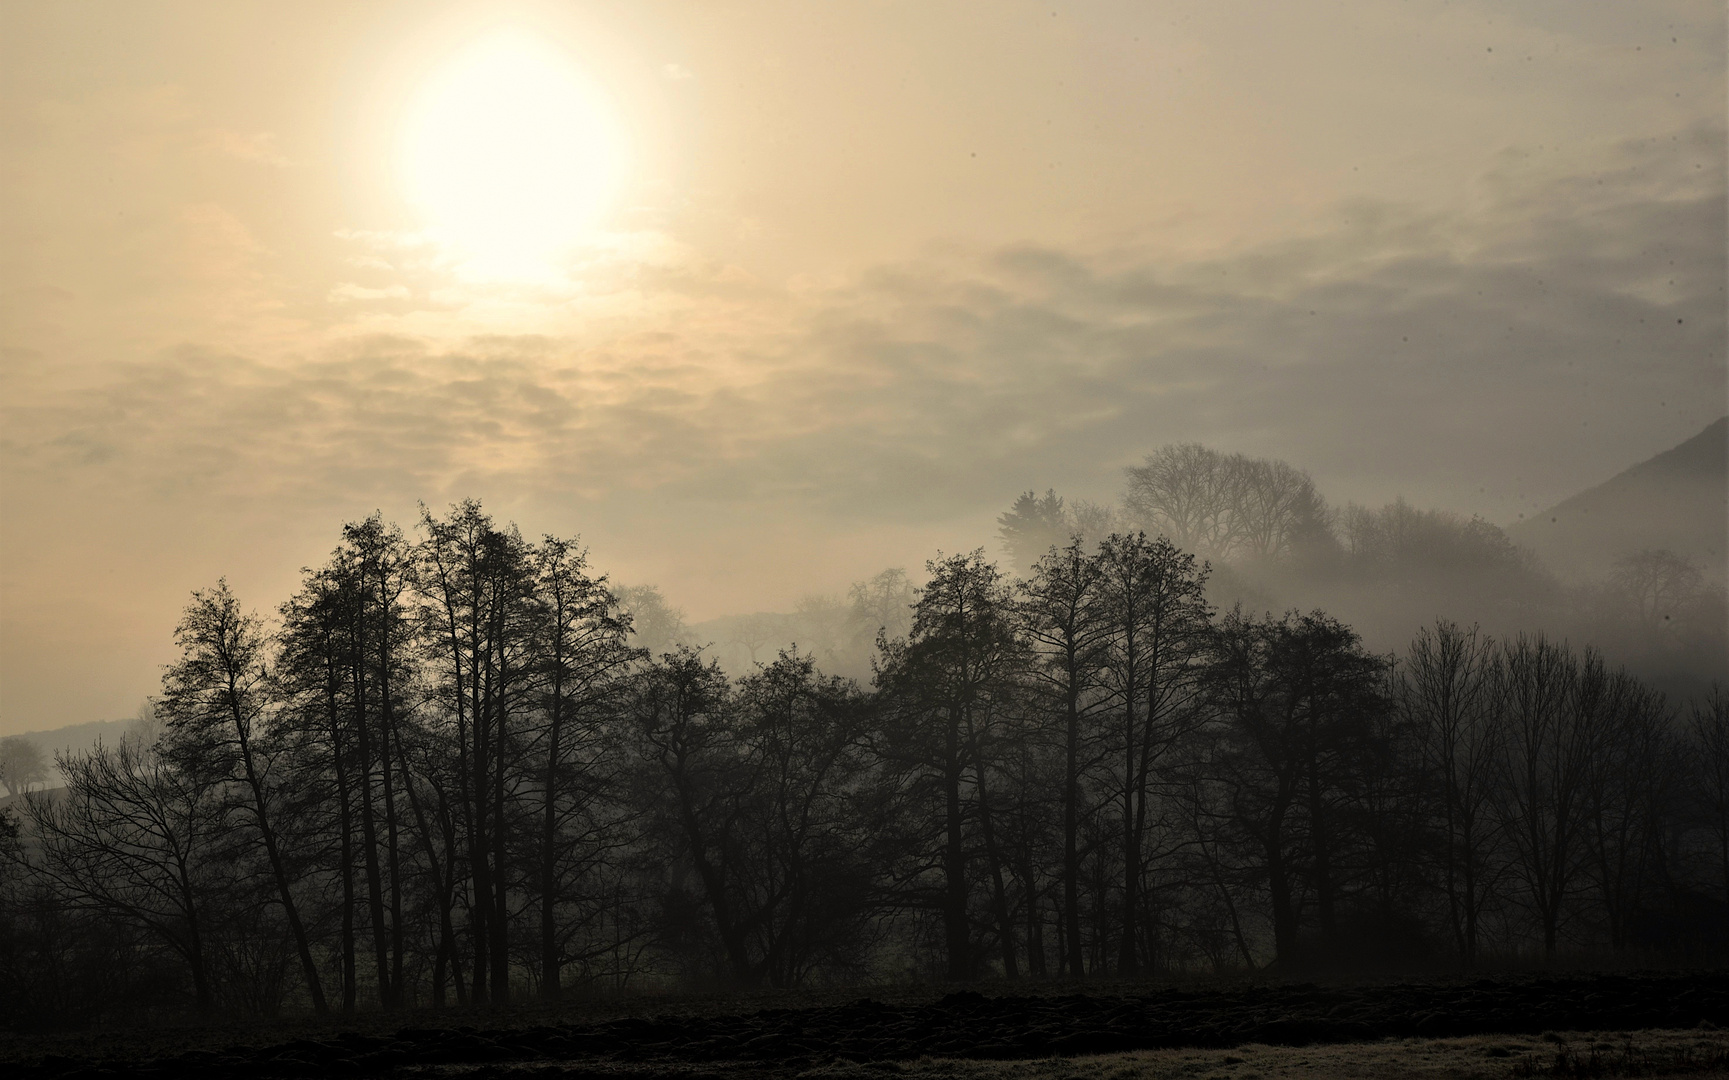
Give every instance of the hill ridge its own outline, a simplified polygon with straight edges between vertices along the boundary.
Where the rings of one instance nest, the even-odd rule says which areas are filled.
[[[1599,576],[1610,570],[1616,558],[1645,548],[1667,548],[1702,563],[1708,575],[1722,581],[1729,561],[1729,415],[1714,421],[1694,436],[1564,500],[1544,512],[1507,527],[1508,536],[1532,548],[1556,569]]]

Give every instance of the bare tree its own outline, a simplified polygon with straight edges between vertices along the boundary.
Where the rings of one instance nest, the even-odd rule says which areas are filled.
[[[271,821],[273,797],[269,755],[263,745],[273,693],[266,661],[270,642],[258,617],[243,611],[224,580],[210,591],[196,591],[174,633],[182,656],[164,675],[160,711],[173,737],[164,742],[184,772],[218,776],[244,785],[246,806],[256,835],[263,848],[315,1011],[321,1015],[328,1009],[278,834]]]
[[[1492,639],[1442,620],[1432,628],[1423,628],[1412,644],[1402,672],[1401,705],[1417,735],[1436,802],[1441,841],[1442,882],[1447,897],[1449,924],[1462,965],[1472,967],[1478,955],[1484,909],[1495,886],[1494,852],[1497,844],[1497,829],[1491,799],[1498,776],[1502,735],[1495,710],[1497,649]]]
[[[985,772],[979,757],[994,721],[1006,712],[1004,699],[1014,693],[1022,646],[1014,631],[1009,592],[998,569],[985,561],[982,549],[968,555],[943,556],[926,564],[932,578],[919,597],[911,633],[905,644],[882,643],[887,653],[878,682],[890,700],[888,718],[893,729],[884,739],[914,787],[932,797],[931,841],[940,878],[936,906],[942,918],[948,977],[969,980],[974,974],[969,911],[975,843],[984,850],[991,911],[1006,976],[1015,972],[1015,936],[1008,915],[1002,878],[1002,855],[989,832],[989,806],[983,788]]]
[[[1021,629],[1032,645],[1034,683],[1059,714],[1062,767],[1062,955],[1066,972],[1078,978],[1085,974],[1080,915],[1082,802],[1084,774],[1096,760],[1097,714],[1101,702],[1099,676],[1112,623],[1104,618],[1100,596],[1104,581],[1099,560],[1086,556],[1078,540],[1039,559],[1030,578],[1020,585],[1017,609]]]
[[[536,856],[535,886],[539,894],[540,995],[558,998],[568,934],[561,934],[560,919],[572,877],[583,862],[572,848],[612,842],[597,788],[605,772],[605,724],[630,665],[641,655],[627,646],[628,618],[621,618],[605,579],[588,575],[586,552],[573,541],[546,536],[533,554],[537,607],[540,780],[540,824]]]
[[[1723,890],[1723,902],[1729,905],[1729,698],[1720,686],[1714,686],[1706,700],[1692,706],[1688,728],[1688,748],[1693,760],[1699,813],[1713,847],[1717,873]]]
[[[849,589],[847,600],[851,610],[850,621],[855,633],[855,644],[864,652],[872,648],[879,637],[888,641],[902,640],[911,632],[914,604],[918,595],[902,568],[888,568],[866,581],[854,583]]]
[[[1103,680],[1119,718],[1110,741],[1120,767],[1114,782],[1121,812],[1123,906],[1118,967],[1122,974],[1135,974],[1150,957],[1153,940],[1143,931],[1146,860],[1154,782],[1169,765],[1184,739],[1204,718],[1199,706],[1204,691],[1201,660],[1206,648],[1211,612],[1204,598],[1207,569],[1162,536],[1154,541],[1139,533],[1129,536],[1113,534],[1101,545],[1098,562],[1101,585],[1096,599],[1099,620],[1107,627],[1102,662]]]
[[[31,789],[32,785],[44,784],[49,778],[47,763],[41,750],[33,741],[23,736],[10,736],[0,740],[0,786],[4,787],[8,796],[18,796]]]
[[[1214,558],[1285,559],[1308,545],[1330,540],[1331,514],[1308,474],[1281,461],[1249,458],[1241,454],[1225,455],[1197,444],[1168,445],[1146,458],[1144,465],[1127,468],[1128,487],[1123,504],[1131,517],[1150,533],[1167,535],[1180,548]]]
[[[1666,549],[1646,549],[1617,558],[1610,581],[1630,607],[1641,629],[1647,634],[1676,635],[1686,623],[1690,608],[1697,603],[1705,587],[1704,575],[1699,566],[1687,558]]]
[[[1524,637],[1503,646],[1498,669],[1497,710],[1506,734],[1501,781],[1497,786],[1499,820],[1515,854],[1513,867],[1540,930],[1545,958],[1555,958],[1563,910],[1575,886],[1581,858],[1579,836],[1582,801],[1597,717],[1608,682],[1599,657],[1589,653],[1582,665],[1569,650],[1541,637]]]
[[[1591,879],[1596,887],[1613,950],[1620,951],[1629,946],[1634,920],[1644,898],[1646,888],[1663,856],[1663,836],[1676,792],[1670,734],[1672,717],[1662,695],[1623,672],[1610,673],[1595,720],[1593,746],[1587,765],[1582,804],[1583,836]]]
[[[206,1013],[215,1007],[216,988],[213,976],[215,911],[234,886],[225,879],[225,861],[221,856],[232,807],[219,776],[172,764],[152,749],[124,740],[117,746],[66,755],[58,763],[67,788],[62,799],[26,795],[25,816],[41,855],[33,869],[65,905],[140,927],[181,959],[190,975],[196,1007]]]

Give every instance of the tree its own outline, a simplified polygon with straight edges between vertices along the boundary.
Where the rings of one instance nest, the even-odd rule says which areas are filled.
[[[1260,874],[1267,883],[1274,933],[1275,963],[1287,967],[1299,961],[1300,887],[1312,891],[1323,947],[1337,945],[1339,908],[1344,884],[1340,857],[1345,847],[1346,807],[1374,758],[1369,753],[1376,719],[1390,707],[1382,691],[1386,661],[1364,651],[1354,631],[1320,612],[1259,620],[1235,611],[1221,621],[1211,643],[1206,681],[1223,723],[1206,769],[1223,789],[1231,825],[1258,858]]]
[[[288,758],[295,770],[295,784],[308,817],[307,831],[322,838],[326,863],[332,863],[340,888],[338,942],[342,1011],[351,1014],[357,1005],[357,953],[355,939],[355,762],[351,697],[356,680],[350,675],[356,653],[350,643],[352,627],[349,578],[337,564],[318,570],[307,570],[301,590],[279,608],[283,624],[280,634],[276,686],[283,696],[280,732],[291,748]]]
[[[1609,673],[1591,735],[1591,749],[1586,761],[1582,805],[1582,831],[1589,878],[1596,887],[1612,950],[1626,950],[1649,882],[1656,877],[1664,848],[1663,836],[1672,821],[1677,779],[1671,742],[1672,717],[1662,695],[1621,671]]]
[[[1684,556],[1665,549],[1646,549],[1617,558],[1610,581],[1627,603],[1639,627],[1648,635],[1675,635],[1686,622],[1689,609],[1697,603],[1705,588],[1705,579],[1700,567]]]
[[[618,587],[615,594],[621,613],[629,616],[631,625],[631,644],[652,656],[675,650],[680,646],[696,644],[684,620],[684,611],[670,605],[655,585],[638,585]]]
[[[1029,579],[1020,585],[1017,606],[1020,629],[1032,646],[1033,660],[1030,672],[1041,697],[1059,716],[1062,752],[1062,915],[1064,967],[1075,978],[1085,975],[1080,920],[1082,777],[1094,760],[1095,724],[1099,701],[1099,676],[1111,624],[1104,616],[1101,598],[1104,580],[1099,560],[1086,556],[1078,540],[1039,559]]]
[[[719,941],[727,970],[738,982],[754,983],[761,971],[750,947],[751,913],[739,908],[739,889],[732,880],[741,874],[738,838],[751,785],[749,765],[740,754],[725,713],[731,708],[731,690],[724,675],[713,661],[705,663],[696,651],[683,646],[651,663],[634,682],[629,708],[642,755],[651,773],[636,786],[659,827],[659,839],[674,846],[698,877],[709,917]]]
[[[506,811],[512,789],[512,758],[532,686],[533,581],[529,550],[514,527],[500,530],[473,500],[457,504],[442,521],[423,508],[421,526],[425,535],[416,550],[421,594],[421,634],[436,652],[430,673],[433,695],[455,739],[458,776],[456,799],[471,892],[469,910],[473,964],[471,994],[474,1001],[508,1001],[510,965],[508,884],[510,869]]]
[[[854,632],[854,647],[858,652],[867,653],[874,648],[878,639],[896,641],[905,638],[911,629],[916,592],[903,569],[889,567],[866,581],[854,583],[849,589],[847,600],[850,607],[850,622]]]
[[[1330,544],[1332,515],[1307,474],[1281,461],[1222,454],[1197,444],[1167,445],[1146,458],[1143,465],[1126,469],[1129,485],[1123,502],[1131,517],[1150,533],[1167,535],[1179,548],[1217,559],[1243,558],[1263,561],[1288,558],[1314,546]]]
[[[1199,707],[1203,693],[1201,658],[1207,646],[1211,612],[1204,597],[1207,571],[1163,536],[1149,541],[1143,532],[1128,536],[1113,533],[1101,546],[1098,558],[1101,586],[1095,601],[1100,622],[1107,628],[1102,656],[1103,683],[1111,694],[1119,719],[1111,743],[1120,764],[1115,785],[1122,816],[1122,909],[1119,972],[1132,975],[1151,957],[1154,940],[1144,906],[1152,788],[1178,748],[1204,717]]]
[[[1608,682],[1599,657],[1588,653],[1583,664],[1567,649],[1540,637],[1522,637],[1503,646],[1498,670],[1497,713],[1506,735],[1497,804],[1500,825],[1515,854],[1513,867],[1540,930],[1545,958],[1555,958],[1562,912],[1574,887],[1580,861],[1579,836],[1583,789],[1593,745],[1593,730]]]
[[[604,732],[609,713],[631,665],[641,655],[626,644],[630,628],[629,616],[622,616],[604,578],[588,575],[586,552],[575,541],[546,536],[532,555],[537,604],[534,616],[537,655],[540,769],[540,823],[535,875],[540,907],[539,932],[541,996],[556,999],[561,991],[560,972],[570,935],[560,933],[560,909],[581,862],[566,831],[573,827],[589,843],[609,843],[610,824],[599,811],[599,790],[606,772]]]
[[[1224,555],[1232,545],[1234,526],[1229,516],[1236,497],[1232,487],[1238,479],[1222,455],[1199,444],[1170,444],[1147,456],[1142,466],[1127,468],[1128,486],[1124,501],[1125,509],[1151,533],[1167,535],[1181,549]]]
[[[858,971],[866,936],[863,925],[872,893],[872,852],[881,842],[872,836],[862,806],[871,770],[861,748],[870,710],[851,683],[819,674],[812,658],[784,651],[773,663],[739,681],[733,714],[737,747],[754,782],[740,836],[751,874],[737,883],[744,888],[756,966],[774,987],[795,986],[820,967],[848,974]]]
[[[998,517],[999,533],[1003,546],[1017,569],[1023,570],[1031,567],[1050,550],[1068,543],[1073,532],[1072,523],[1065,511],[1063,499],[1049,489],[1042,498],[1030,490],[1021,494],[1010,509]]]
[[[45,784],[49,778],[47,763],[39,747],[25,736],[10,736],[0,740],[0,786],[4,787],[8,796],[18,796],[29,790],[32,785]]]
[[[1691,707],[1688,729],[1688,749],[1695,763],[1693,770],[1699,816],[1706,828],[1712,847],[1725,904],[1729,906],[1729,700],[1720,686],[1713,686],[1708,699]]]
[[[235,890],[221,854],[233,805],[223,794],[221,776],[172,763],[152,749],[123,739],[119,745],[66,755],[59,763],[66,788],[63,798],[25,797],[25,816],[41,857],[32,870],[58,894],[61,904],[139,927],[181,959],[190,977],[196,1009],[209,1013],[217,1003],[212,954],[220,906]]]
[[[163,743],[185,773],[213,776],[243,784],[251,823],[266,857],[315,1011],[323,1015],[327,1006],[306,930],[291,885],[291,875],[276,829],[272,826],[270,761],[264,746],[272,693],[266,661],[269,641],[259,618],[243,611],[223,579],[212,591],[195,591],[174,634],[182,656],[163,676],[163,696],[158,707],[173,737]]]
[[[890,699],[892,731],[885,738],[885,747],[914,788],[913,799],[934,801],[935,845],[941,881],[935,906],[941,912],[948,977],[966,980],[974,976],[970,908],[974,844],[969,825],[976,827],[991,886],[990,907],[1007,976],[1016,973],[1015,946],[1002,877],[1002,857],[992,834],[984,759],[992,725],[1006,712],[1021,665],[1020,646],[1013,629],[1009,593],[998,569],[985,561],[982,549],[968,555],[942,556],[926,564],[931,577],[916,605],[911,635],[903,645],[881,642],[886,656],[877,682]]]
[[[1444,620],[1418,633],[1402,671],[1400,706],[1416,732],[1436,806],[1437,826],[1440,832],[1442,883],[1447,898],[1449,925],[1462,966],[1471,967],[1478,954],[1483,913],[1495,885],[1496,824],[1491,801],[1498,775],[1502,736],[1495,707],[1498,681],[1496,645],[1473,627],[1467,630]]]

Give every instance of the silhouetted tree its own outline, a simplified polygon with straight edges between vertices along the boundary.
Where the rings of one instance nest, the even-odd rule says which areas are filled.
[[[1008,590],[1001,573],[977,551],[927,562],[930,582],[919,595],[910,636],[904,644],[883,642],[885,657],[878,682],[890,699],[886,716],[892,726],[883,744],[913,786],[913,801],[930,807],[931,844],[936,850],[941,883],[935,905],[942,917],[948,976],[957,980],[974,976],[969,908],[973,881],[970,870],[976,848],[982,848],[991,887],[990,907],[1007,975],[1015,973],[1015,945],[1001,879],[1001,854],[989,834],[989,809],[981,751],[993,725],[1006,711],[1020,666],[1020,643],[1014,631]]]
[[[1020,585],[1017,607],[1020,629],[1032,646],[1030,674],[1043,702],[1057,717],[1062,768],[1062,914],[1064,970],[1077,978],[1085,974],[1080,922],[1081,840],[1083,787],[1084,773],[1097,761],[1097,714],[1102,703],[1100,675],[1112,623],[1106,618],[1101,594],[1105,583],[1099,560],[1086,554],[1078,541],[1048,553],[1035,564],[1031,577]]]
[[[165,672],[159,709],[173,737],[164,743],[181,771],[243,785],[242,805],[266,857],[277,898],[284,912],[315,1013],[327,1011],[324,993],[291,882],[291,874],[271,815],[274,797],[266,730],[273,692],[266,663],[269,642],[259,618],[243,611],[224,580],[210,591],[196,591],[174,633],[182,657]]]
[[[65,906],[138,927],[181,959],[189,973],[195,1006],[203,1013],[215,1008],[217,988],[212,974],[215,931],[222,921],[220,906],[235,888],[223,853],[233,804],[224,795],[221,776],[177,766],[154,750],[123,739],[119,745],[61,757],[60,770],[67,787],[62,798],[25,797],[25,816],[40,854],[32,869]]]
[[[629,667],[640,655],[626,644],[630,627],[628,616],[622,617],[604,579],[587,574],[586,552],[574,542],[547,536],[532,554],[536,603],[534,614],[537,680],[540,826],[537,839],[535,887],[539,895],[540,984],[542,997],[555,998],[560,994],[560,969],[567,951],[569,932],[561,933],[560,913],[569,913],[570,888],[586,861],[581,852],[615,843],[617,824],[605,810],[600,788],[608,782],[606,726],[623,690]]]
[[[1449,927],[1462,964],[1468,969],[1478,957],[1483,914],[1496,883],[1495,851],[1499,837],[1491,800],[1498,777],[1503,735],[1496,708],[1498,654],[1494,642],[1476,631],[1443,620],[1421,631],[1411,645],[1402,673],[1400,703],[1418,741],[1433,802],[1434,826],[1439,831],[1442,886],[1446,894]]]
[[[1696,766],[1693,773],[1699,817],[1709,837],[1717,876],[1722,887],[1724,904],[1729,906],[1729,699],[1720,687],[1714,686],[1708,699],[1702,704],[1695,704],[1691,711],[1688,735],[1688,751]]]
[[[1122,911],[1118,967],[1123,974],[1137,973],[1154,945],[1143,904],[1153,787],[1173,763],[1182,742],[1202,721],[1202,656],[1208,644],[1211,613],[1205,599],[1206,570],[1162,536],[1154,541],[1139,533],[1129,536],[1113,534],[1100,547],[1098,562],[1101,583],[1096,602],[1099,620],[1107,627],[1102,658],[1103,685],[1109,690],[1118,719],[1110,739],[1119,768],[1114,783],[1121,814],[1122,872]]]
[[[1502,647],[1497,707],[1505,734],[1501,784],[1497,785],[1499,820],[1514,853],[1513,869],[1540,930],[1545,957],[1555,957],[1562,914],[1575,884],[1581,857],[1579,841],[1581,805],[1598,709],[1602,707],[1607,681],[1600,658],[1589,654],[1582,666],[1567,648],[1541,638],[1522,637]]]
[[[1373,719],[1389,707],[1382,688],[1385,661],[1365,652],[1351,629],[1321,613],[1258,620],[1233,611],[1221,621],[1212,642],[1207,683],[1220,716],[1216,748],[1203,768],[1221,788],[1232,828],[1254,853],[1269,894],[1276,962],[1284,967],[1297,962],[1302,887],[1312,893],[1323,945],[1336,945],[1342,883],[1339,862],[1345,805],[1373,757],[1364,753],[1373,733]]]

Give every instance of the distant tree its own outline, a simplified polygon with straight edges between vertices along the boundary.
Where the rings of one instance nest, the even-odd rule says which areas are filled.
[[[1225,455],[1197,444],[1167,445],[1146,458],[1143,465],[1127,468],[1128,486],[1123,503],[1130,518],[1150,534],[1168,536],[1177,547],[1214,559],[1282,560],[1331,540],[1331,514],[1308,474],[1281,461],[1249,458],[1241,454]]]
[[[1478,517],[1466,518],[1448,511],[1418,509],[1401,498],[1375,510],[1354,504],[1347,507],[1339,522],[1346,554],[1360,574],[1395,580],[1421,575],[1439,579],[1503,579],[1517,575],[1530,575],[1534,570],[1530,555],[1515,545],[1501,529]]]
[[[1330,541],[1332,515],[1307,473],[1281,461],[1248,459],[1233,455],[1231,468],[1238,476],[1231,486],[1236,498],[1231,513],[1238,551],[1252,559],[1266,560],[1286,558]]]
[[[1698,601],[1705,588],[1704,574],[1698,565],[1686,557],[1665,549],[1647,549],[1617,558],[1610,582],[1625,600],[1640,628],[1647,634],[1670,636],[1677,634],[1686,623],[1690,610]]]
[[[854,583],[849,589],[847,599],[850,609],[850,621],[855,637],[855,647],[868,652],[880,636],[890,642],[904,639],[911,630],[917,593],[903,568],[888,568],[866,581]]]
[[[32,785],[45,784],[49,778],[47,763],[41,749],[32,741],[24,736],[10,736],[0,740],[0,784],[9,796],[18,796],[31,789]]]
[[[1233,524],[1229,516],[1237,497],[1233,487],[1239,479],[1222,454],[1198,444],[1170,444],[1147,456],[1143,465],[1127,468],[1128,483],[1124,504],[1126,509],[1149,533],[1168,536],[1180,549],[1222,555],[1232,546]]]
[[[620,611],[631,618],[631,644],[652,656],[674,651],[680,646],[697,644],[686,624],[683,610],[669,604],[656,585],[620,586],[614,591]]]
[[[1126,515],[1117,507],[1107,503],[1100,503],[1087,500],[1075,500],[1069,505],[1067,517],[1071,538],[1078,538],[1084,551],[1092,552],[1107,537],[1114,533],[1126,534],[1133,531],[1133,526]]]
[[[792,623],[793,636],[790,643],[807,654],[827,671],[838,671],[847,661],[852,636],[849,632],[852,612],[850,607],[842,598],[811,593],[796,601]]]
[[[1065,511],[1063,499],[1048,489],[1044,496],[1037,496],[1032,490],[1021,494],[1010,509],[998,517],[999,537],[1016,570],[1030,569],[1048,550],[1068,544],[1073,532],[1073,524]]]
[[[761,614],[753,614],[736,619],[732,625],[732,642],[744,648],[749,653],[749,662],[753,667],[758,664],[760,652],[778,639],[783,628],[776,616]]]

